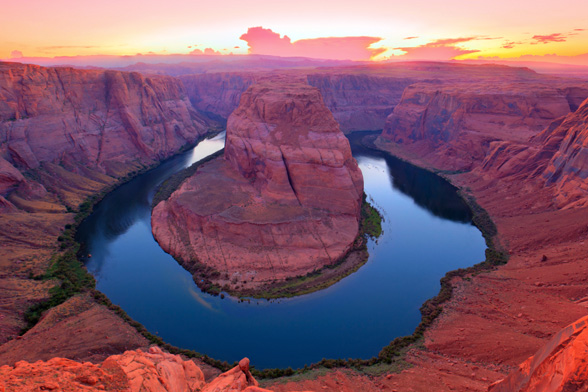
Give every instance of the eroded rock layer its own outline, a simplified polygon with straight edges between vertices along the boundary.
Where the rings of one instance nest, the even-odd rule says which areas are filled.
[[[192,360],[185,360],[178,355],[169,354],[154,346],[146,352],[139,350],[127,351],[120,355],[112,355],[99,364],[83,363],[59,357],[53,358],[46,362],[40,361],[33,363],[21,361],[12,366],[0,366],[0,391],[41,391],[46,390],[69,391],[165,392],[265,392],[272,392],[258,387],[258,383],[249,372],[249,361],[246,357],[240,361],[239,365],[206,383],[202,370]]]
[[[519,81],[506,82],[486,81],[450,83],[422,83],[411,85],[405,89],[401,101],[387,119],[381,139],[403,145],[414,151],[425,151],[434,155],[437,159],[436,165],[453,170],[470,170],[483,160],[489,151],[490,144],[497,141],[522,142],[526,144],[529,138],[538,134],[553,121],[570,113],[570,108],[575,108],[579,97],[588,95],[588,90],[582,88],[572,89],[563,87],[551,81]]]
[[[357,236],[363,191],[363,178],[344,135],[324,103],[318,90],[305,84],[273,81],[253,85],[241,97],[240,105],[229,118],[224,159],[217,159],[203,166],[165,201],[155,207],[152,216],[153,233],[163,249],[178,258],[188,270],[195,272],[203,265],[218,271],[220,283],[246,288],[307,273],[337,261],[349,251]]]

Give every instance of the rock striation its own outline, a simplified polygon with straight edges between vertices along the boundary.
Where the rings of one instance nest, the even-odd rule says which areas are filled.
[[[11,63],[0,63],[0,156],[22,170],[38,168],[43,162],[73,162],[90,167],[99,167],[105,174],[119,174],[122,164],[153,162],[169,156],[187,143],[192,143],[207,130],[205,119],[191,106],[180,80],[169,77],[145,77],[140,74],[111,71],[78,70],[70,68],[49,68]]]
[[[575,96],[570,98],[566,90],[545,82],[520,82],[502,83],[483,81],[482,82],[442,83],[437,84],[425,83],[415,84],[407,87],[403,94],[402,99],[388,118],[381,137],[381,141],[390,141],[418,150],[425,150],[438,156],[438,165],[455,170],[469,170],[473,168],[473,163],[482,161],[488,153],[490,143],[497,141],[523,142],[538,134],[554,120],[571,112],[569,98],[575,103],[576,95],[587,92],[583,90],[574,90]]]
[[[518,369],[504,379],[497,382],[490,386],[489,392],[547,392],[580,391],[588,391],[588,315],[569,325],[557,333],[547,344],[542,347],[531,357],[520,365]]]
[[[0,344],[15,336],[25,325],[23,314],[31,305],[47,297],[47,291],[55,283],[43,282],[29,277],[44,274],[56,249],[55,244],[65,225],[72,223],[73,213],[87,197],[115,184],[119,179],[177,153],[182,147],[195,142],[211,128],[210,121],[193,108],[181,81],[167,76],[146,77],[138,73],[100,70],[82,70],[65,67],[48,68],[32,65],[0,62],[0,287],[11,299],[0,306]]]
[[[228,120],[225,156],[205,164],[167,199],[156,206],[152,214],[153,233],[162,248],[180,260],[184,267],[195,274],[205,266],[215,271],[216,281],[231,288],[248,288],[308,273],[339,260],[350,250],[358,234],[363,192],[363,177],[351,152],[348,141],[324,103],[318,90],[306,84],[275,81],[252,85],[242,96],[240,104]]]

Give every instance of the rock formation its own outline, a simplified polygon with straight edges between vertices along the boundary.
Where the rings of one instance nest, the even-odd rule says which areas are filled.
[[[280,81],[260,83],[252,86],[242,95],[240,105],[229,118],[224,159],[217,159],[204,165],[178,188],[167,201],[162,202],[154,208],[152,216],[153,233],[162,248],[179,259],[188,270],[196,273],[203,265],[217,271],[216,280],[222,285],[252,287],[265,283],[305,274],[337,261],[349,251],[357,236],[363,191],[363,178],[346,140],[330,112],[325,106],[318,90],[305,84]]]
[[[169,156],[187,143],[192,143],[207,130],[205,120],[192,108],[180,81],[170,77],[145,77],[140,74],[111,71],[93,71],[68,68],[47,68],[31,65],[0,63],[0,156],[23,170],[37,168],[44,162],[66,161],[91,167],[99,167],[107,174],[120,174],[122,164],[152,162]]]
[[[207,383],[201,369],[192,361],[183,359],[178,355],[174,355],[164,352],[154,345],[147,353],[140,350],[127,351],[120,355],[110,356],[100,364],[84,363],[57,357],[45,362],[39,361],[32,363],[21,361],[12,366],[0,366],[0,391],[23,391],[52,390],[68,392],[87,391],[147,392],[241,392],[272,392],[258,387],[258,383],[249,372],[249,360],[245,358],[239,362],[239,365]]]
[[[578,320],[560,331],[545,345],[531,357],[519,366],[519,368],[503,380],[496,382],[489,388],[489,392],[545,392],[588,391],[588,315]]]
[[[438,165],[455,170],[469,170],[473,168],[473,163],[482,161],[488,152],[490,143],[497,141],[522,142],[539,133],[554,120],[569,113],[571,105],[568,98],[575,102],[576,95],[588,92],[582,89],[574,90],[574,96],[569,98],[566,90],[545,82],[533,82],[501,83],[484,81],[476,83],[469,82],[432,84],[422,83],[409,86],[404,92],[401,101],[387,119],[380,141],[391,141],[413,150],[422,150],[432,153],[438,157]]]

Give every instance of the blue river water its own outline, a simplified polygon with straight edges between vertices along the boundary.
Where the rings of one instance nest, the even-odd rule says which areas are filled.
[[[87,259],[86,266],[96,278],[98,288],[136,320],[171,344],[196,351],[231,363],[247,356],[258,369],[278,367],[302,367],[325,358],[371,358],[396,337],[411,334],[420,321],[419,309],[423,302],[437,294],[440,287],[439,280],[448,271],[472,265],[484,259],[485,243],[480,232],[471,223],[470,211],[451,185],[439,177],[393,158],[352,143],[354,154],[363,173],[367,198],[384,216],[382,237],[368,242],[369,260],[358,271],[325,290],[295,298],[270,301],[258,300],[242,303],[228,296],[223,299],[203,293],[194,283],[190,274],[158,246],[151,233],[150,206],[156,186],[174,173],[223,147],[225,134],[203,141],[192,150],[171,159],[116,189],[105,197],[78,229],[78,239],[92,257]],[[351,135],[353,143],[361,136]]]

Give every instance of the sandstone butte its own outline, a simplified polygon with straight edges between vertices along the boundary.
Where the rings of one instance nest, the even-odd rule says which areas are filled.
[[[415,164],[438,171],[487,210],[499,230],[496,238],[511,255],[507,264],[491,271],[452,280],[453,297],[443,305],[443,313],[426,333],[423,343],[409,351],[403,361],[412,367],[398,372],[383,366],[381,376],[371,376],[345,368],[311,373],[307,379],[264,381],[264,386],[277,392],[297,390],[368,391],[483,391],[509,374],[549,342],[560,329],[585,316],[588,302],[587,229],[588,214],[584,155],[588,121],[587,112],[588,82],[538,74],[523,68],[431,63],[406,63],[282,71],[319,88],[327,105],[345,131],[354,129],[353,119],[374,114],[373,129],[387,123],[376,145]],[[81,294],[48,311],[35,327],[18,338],[27,307],[46,298],[56,282],[30,279],[46,270],[64,225],[73,222],[73,214],[66,212],[88,196],[109,186],[119,177],[174,153],[180,146],[206,132],[206,121],[199,110],[224,118],[237,106],[240,95],[262,74],[237,72],[181,76],[181,80],[164,76],[150,77],[130,72],[52,68],[0,63],[0,291],[4,294],[0,300],[0,364],[6,372],[22,359],[33,364],[60,356],[99,365],[110,356],[148,346],[148,341],[114,312],[94,301],[90,295]],[[575,349],[583,340],[574,333],[546,358],[533,374],[540,380],[554,369],[581,369],[585,352]],[[133,143],[133,129],[142,137],[150,135],[158,142],[144,150]],[[127,133],[126,113],[139,120]],[[433,113],[442,114],[438,122],[433,121]],[[209,371],[203,363],[197,363],[205,374]],[[107,143],[89,142],[101,139],[101,131]]]
[[[220,286],[250,288],[306,274],[338,261],[349,252],[358,235],[363,193],[363,177],[351,152],[349,143],[323,101],[318,89],[305,84],[280,80],[254,84],[242,94],[239,106],[228,118],[225,155],[203,165],[168,198],[153,209],[152,218],[153,234],[163,249],[178,259],[186,269],[196,274],[203,265],[220,273],[213,281]]]

